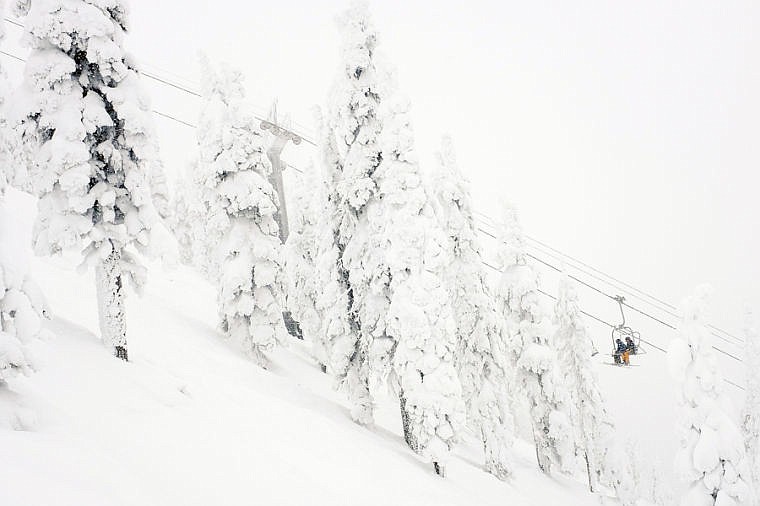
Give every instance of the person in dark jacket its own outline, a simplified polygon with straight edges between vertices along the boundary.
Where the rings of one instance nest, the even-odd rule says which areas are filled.
[[[635,344],[630,336],[629,336],[625,338],[626,346],[629,352],[629,354],[631,354],[635,355],[637,352]]]
[[[616,348],[613,354],[615,364],[621,364],[621,361],[626,350],[626,346],[619,337],[616,341]]]

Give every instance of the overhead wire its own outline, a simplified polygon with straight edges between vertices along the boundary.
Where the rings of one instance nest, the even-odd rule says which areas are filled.
[[[572,259],[573,258],[553,248],[549,247],[552,251],[556,251],[561,257],[545,251],[540,248],[533,245],[529,245],[534,249],[563,263],[591,278],[606,284],[618,290],[627,295],[631,295],[636,298],[650,305],[676,319],[680,319],[679,315],[673,312],[658,306],[633,294],[628,291],[581,268],[567,263],[564,257]],[[737,346],[744,341],[712,325],[707,325],[712,329],[711,334],[715,337],[729,344]],[[657,319],[661,323],[672,328],[676,327],[659,319],[647,314],[648,317]],[[574,277],[577,281],[592,289],[599,291],[598,289]],[[715,330],[729,336],[737,342],[731,341],[722,335],[716,332]],[[547,264],[543,260],[537,259],[540,262],[545,264],[554,270],[558,270],[557,268]],[[494,220],[481,212],[476,213],[492,221]],[[641,312],[638,308],[625,304],[634,311]],[[481,231],[495,239],[494,235],[484,230]],[[607,276],[602,271],[589,267],[593,270]],[[526,234],[526,238],[536,242],[541,242],[529,237]],[[614,299],[611,295],[605,294],[607,296]],[[481,223],[487,226],[481,219]]]

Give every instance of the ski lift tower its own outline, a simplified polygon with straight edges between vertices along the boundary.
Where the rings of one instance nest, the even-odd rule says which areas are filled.
[[[268,120],[262,120],[260,125],[262,130],[269,131],[274,137],[274,141],[266,152],[272,166],[272,179],[279,198],[279,208],[276,217],[279,227],[279,231],[281,242],[285,243],[289,234],[288,218],[282,173],[286,167],[281,158],[281,153],[289,141],[298,146],[301,142],[302,138],[287,128],[287,120],[278,123],[277,106],[276,100],[272,106]]]

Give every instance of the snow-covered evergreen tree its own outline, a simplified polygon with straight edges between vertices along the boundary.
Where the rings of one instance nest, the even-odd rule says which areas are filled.
[[[19,14],[25,16],[25,43],[32,50],[26,64],[24,83],[14,98],[11,117],[29,153],[27,186],[40,196],[34,241],[37,254],[54,254],[66,249],[81,249],[85,262],[96,264],[100,322],[103,340],[122,360],[128,358],[124,306],[124,277],[128,277],[138,289],[146,276],[133,251],[149,246],[151,228],[158,217],[152,202],[150,169],[155,163],[156,153],[151,128],[150,107],[141,89],[138,73],[123,48],[123,39],[128,27],[125,2],[118,0],[26,0],[18,4]]]
[[[511,358],[516,368],[516,377],[512,398],[526,399],[533,428],[533,434],[539,468],[545,473],[550,473],[554,464],[565,466],[575,458],[572,431],[566,411],[567,393],[558,380],[556,354],[550,343],[551,332],[539,301],[538,274],[528,263],[524,237],[514,208],[506,205],[498,236],[499,244],[497,253],[501,273],[496,292],[497,309],[506,320]]]
[[[456,361],[466,407],[468,425],[480,438],[484,448],[486,470],[501,479],[506,479],[511,474],[511,448],[513,440],[513,423],[508,401],[507,382],[512,375],[508,369],[508,358],[502,319],[496,314],[494,303],[485,281],[483,269],[472,211],[469,184],[458,168],[451,140],[444,136],[438,156],[438,170],[434,176],[432,187],[436,197],[440,219],[447,242],[448,257],[451,261],[445,270],[445,279],[451,294],[451,304],[455,321],[457,346]]]
[[[598,386],[598,381],[590,359],[593,353],[593,347],[581,315],[576,290],[571,280],[565,275],[560,279],[558,296],[555,308],[555,320],[556,326],[555,345],[562,360],[559,361],[562,381],[569,393],[572,417],[576,435],[576,440],[585,462],[590,491],[595,491],[605,474],[603,454],[603,449],[598,446],[600,431],[608,421],[603,399]]]
[[[208,250],[210,246],[205,235],[206,210],[202,198],[203,183],[201,177],[198,160],[194,160],[183,172],[176,182],[174,194],[171,203],[171,215],[169,219],[169,226],[177,242],[181,262],[186,265],[193,266],[205,277],[209,277],[210,254]]]
[[[753,316],[751,311],[748,307],[746,314],[745,327],[745,353],[744,357],[746,376],[745,400],[742,415],[742,429],[744,434],[745,446],[750,474],[756,497],[754,506],[760,505],[760,337],[755,329]]]
[[[44,338],[50,334],[42,326],[43,320],[50,315],[46,303],[39,289],[18,264],[8,260],[5,249],[14,246],[13,240],[4,230],[0,230],[0,240],[5,243],[0,249],[0,386],[10,378],[18,374],[28,375],[34,368],[34,363],[27,346],[33,339]],[[3,215],[0,219],[0,228],[7,223],[8,217]],[[3,197],[0,193],[0,213],[6,213],[2,201]]]
[[[349,344],[356,341],[351,336],[347,282],[340,267],[340,250],[337,243],[338,225],[338,209],[339,199],[337,187],[341,171],[341,163],[337,152],[334,130],[319,108],[316,110],[316,121],[318,125],[323,185],[323,196],[322,209],[318,216],[315,240],[317,244],[317,252],[315,264],[317,284],[322,288],[315,302],[315,308],[321,318],[320,326],[312,344],[312,353],[324,372],[329,372],[336,377],[337,386],[341,386],[345,377],[337,371],[344,371],[344,361],[348,355],[336,344],[343,343]],[[333,360],[333,350],[341,359],[337,361]],[[358,411],[351,416],[356,420],[359,415]],[[360,402],[353,405],[360,406]]]
[[[285,270],[287,281],[287,291],[286,306],[299,325],[304,339],[312,343],[317,340],[320,327],[320,316],[317,310],[317,301],[322,290],[317,277],[317,262],[321,217],[324,206],[323,186],[317,176],[315,167],[311,166],[307,169],[295,191],[294,210],[291,214],[292,218],[291,230],[285,245]]]
[[[33,369],[33,361],[27,348],[29,342],[43,333],[42,320],[47,311],[41,293],[25,273],[24,262],[18,260],[25,254],[19,251],[18,238],[13,236],[13,230],[10,224],[14,219],[5,203],[7,189],[13,178],[11,171],[13,162],[10,155],[11,146],[4,107],[9,88],[4,70],[0,65],[0,306],[0,387],[17,374],[29,374]],[[0,41],[4,39],[3,4],[0,0]]]
[[[380,102],[380,75],[374,62],[377,35],[371,23],[366,4],[356,3],[341,17],[342,41],[342,61],[339,75],[333,87],[324,127],[323,156],[330,177],[335,177],[335,192],[330,197],[334,207],[331,213],[332,244],[323,244],[321,266],[334,261],[336,267],[324,269],[332,300],[323,300],[322,305],[327,311],[323,328],[327,334],[322,338],[331,371],[346,389],[352,406],[352,416],[358,423],[367,424],[373,421],[370,387],[370,352],[373,336],[366,326],[373,324],[359,315],[365,308],[369,272],[361,263],[367,245],[369,229],[368,205],[376,199],[377,187],[375,175],[381,159],[378,138],[381,128],[377,113]]]
[[[672,342],[669,351],[669,360],[673,376],[680,388],[680,403],[681,414],[679,422],[680,447],[676,460],[676,468],[683,480],[687,482],[687,488],[681,497],[682,506],[742,505],[751,506],[754,500],[751,487],[744,443],[741,432],[730,414],[734,411],[728,398],[722,394],[722,377],[718,370],[716,360],[709,341],[710,333],[705,321],[705,316],[709,302],[710,288],[704,285],[699,287],[695,294],[685,300],[681,308],[683,319],[679,328],[679,337]]]
[[[278,197],[269,179],[271,165],[266,155],[265,140],[252,114],[248,113],[244,101],[243,77],[240,73],[226,68],[216,73],[207,62],[204,66],[202,90],[204,101],[198,129],[199,157],[198,168],[202,184],[201,195],[206,215],[203,231],[210,255],[210,275],[218,285],[220,327],[225,335],[238,345],[261,366],[267,365],[265,352],[272,349],[284,333],[281,306],[281,246],[276,218]]]
[[[437,473],[443,475],[448,454],[458,437],[465,420],[465,407],[455,365],[457,347],[455,323],[449,292],[443,273],[451,263],[447,255],[446,238],[437,222],[432,203],[423,184],[414,150],[414,138],[410,122],[408,101],[401,99],[386,100],[381,112],[384,126],[381,136],[382,161],[377,171],[380,197],[376,209],[371,210],[371,247],[362,262],[368,269],[370,288],[362,313],[372,325],[373,336],[391,340],[391,347],[381,345],[377,353],[381,358],[386,350],[392,351],[393,383],[400,395],[404,420],[407,425],[407,439],[415,451],[432,461]]]

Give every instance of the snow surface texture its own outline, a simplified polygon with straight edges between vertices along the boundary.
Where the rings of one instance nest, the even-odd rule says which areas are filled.
[[[681,447],[676,459],[676,467],[683,480],[687,482],[687,488],[681,499],[681,506],[753,506],[754,498],[749,480],[749,472],[742,435],[733,419],[734,410],[728,398],[722,394],[722,377],[717,368],[714,354],[708,342],[709,331],[705,322],[705,315],[709,302],[710,288],[704,285],[699,287],[694,295],[686,299],[682,305],[683,320],[679,330],[680,338],[672,342],[669,351],[669,360],[672,374],[680,387],[681,418],[679,422]]]

